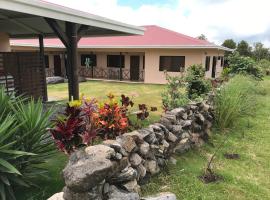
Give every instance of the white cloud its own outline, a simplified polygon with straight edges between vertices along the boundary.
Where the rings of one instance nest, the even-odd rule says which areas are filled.
[[[233,38],[237,40],[242,39],[249,39],[250,44],[262,39],[268,46],[270,43],[270,32],[268,38],[264,35],[270,30],[270,11],[269,13],[270,4],[270,0],[203,0],[179,0],[175,6],[155,4],[151,5],[143,5],[137,9],[127,6],[122,6],[118,4],[117,0],[58,0],[57,2],[54,0],[46,0],[48,1],[77,9],[106,17],[131,24],[138,25],[146,25],[153,24],[161,26],[192,36],[197,36],[202,33],[206,35],[209,40],[220,44],[225,38]],[[260,38],[263,34],[265,38]]]

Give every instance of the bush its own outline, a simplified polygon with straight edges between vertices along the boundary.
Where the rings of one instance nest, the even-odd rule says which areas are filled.
[[[5,94],[4,89],[0,88],[0,103],[1,107],[0,122],[0,172],[1,173],[0,180],[0,189],[1,199],[15,199],[13,192],[13,187],[17,185],[26,186],[34,185],[32,178],[38,177],[46,175],[46,170],[39,168],[38,164],[44,163],[46,160],[55,150],[53,143],[46,129],[52,126],[48,119],[52,112],[52,110],[44,111],[41,101],[27,100],[20,97],[11,97]]]
[[[257,64],[257,67],[261,69],[264,75],[268,75],[269,77],[270,73],[270,61],[265,59],[260,60]]]
[[[132,129],[136,124],[131,123],[130,116],[134,114],[137,116],[137,120],[145,120],[149,116],[149,112],[145,104],[139,104],[139,111],[132,113],[129,110],[134,104],[129,97],[122,95],[119,101],[112,93],[107,96],[107,101],[99,103],[94,99],[90,99],[83,97],[79,100],[73,101],[68,103],[65,112],[59,115],[55,122],[55,127],[50,130],[51,133],[59,150],[69,154],[82,147],[90,145],[98,139],[104,140],[109,139],[114,139],[118,136]]]
[[[247,76],[241,75],[235,75],[230,81],[225,84],[218,90],[214,100],[214,106],[216,123],[218,128],[222,130],[229,128],[231,128],[234,124],[238,122],[241,117],[246,116],[253,113],[255,108],[254,104],[256,104],[256,100],[255,96],[257,87],[257,82],[252,78]]]
[[[231,75],[232,74],[243,74],[250,75],[258,79],[262,79],[263,75],[261,70],[260,67],[258,67],[253,59],[249,57],[240,56],[238,52],[236,52],[229,56],[228,61],[229,66]]]
[[[205,95],[210,91],[211,87],[211,83],[207,80],[205,78],[205,71],[202,66],[203,65],[192,65],[189,67],[188,68],[185,80],[187,83],[187,90],[188,98],[191,99],[204,98]]]
[[[182,76],[171,76],[166,73],[165,72],[167,82],[165,91],[162,94],[162,103],[165,111],[168,110],[169,110],[185,105],[189,102],[189,100],[186,94],[185,87],[185,82]]]

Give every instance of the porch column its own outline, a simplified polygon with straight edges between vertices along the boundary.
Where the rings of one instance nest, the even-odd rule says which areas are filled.
[[[40,34],[39,37],[39,49],[40,57],[42,68],[43,77],[44,89],[43,100],[44,102],[48,101],[47,87],[46,78],[45,63],[44,59],[45,61],[44,47],[44,40],[43,35]]]
[[[68,22],[66,22],[67,31],[67,35],[69,43],[69,48],[67,48],[67,59],[69,62],[68,68],[69,68],[68,72],[69,76],[69,84],[71,91],[71,95],[74,100],[78,100],[79,98],[79,86],[78,77],[77,58],[77,29],[76,24]]]
[[[120,73],[119,80],[122,81],[122,58],[121,60],[122,56],[122,52],[120,52],[120,59],[119,63],[120,67]]]

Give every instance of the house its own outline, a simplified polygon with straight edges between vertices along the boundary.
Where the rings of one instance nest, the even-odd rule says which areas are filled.
[[[207,41],[198,39],[157,26],[153,25],[149,26],[142,26],[145,30],[144,35],[121,36],[101,37],[86,37],[81,39],[78,44],[78,57],[79,75],[99,79],[113,79],[120,80],[141,81],[145,83],[156,83],[161,84],[166,83],[164,71],[172,75],[177,75],[184,72],[191,64],[202,64],[206,70],[206,77],[211,78],[215,78],[220,76],[224,62],[224,52],[231,49],[216,45]],[[47,76],[56,75],[65,75],[65,48],[59,39],[45,39],[45,45]],[[11,47],[13,51],[32,51],[36,49],[38,44],[37,40],[11,40]]]

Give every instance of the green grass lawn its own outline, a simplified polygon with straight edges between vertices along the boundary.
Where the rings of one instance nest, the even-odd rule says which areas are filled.
[[[242,120],[237,129],[231,130],[229,138],[227,142],[217,155],[214,164],[215,164],[217,173],[224,177],[224,181],[205,185],[198,178],[206,164],[207,157],[216,150],[210,145],[206,145],[200,149],[190,151],[189,153],[177,157],[177,164],[169,166],[168,170],[153,178],[149,184],[142,187],[144,195],[151,194],[163,191],[170,191],[175,193],[179,199],[188,199],[186,200],[201,199],[229,199],[261,199],[270,199],[270,98],[270,90],[266,96],[259,96],[259,102],[257,109],[256,117],[246,118]],[[162,112],[161,105],[161,98],[160,94],[165,86],[158,85],[136,84],[117,83],[94,81],[85,82],[80,84],[80,91],[87,96],[94,97],[102,100],[107,93],[112,92],[118,95],[125,94],[131,96],[131,94],[136,94],[135,103],[145,103],[150,106],[158,106],[159,111],[155,113],[151,120],[156,120]],[[19,200],[41,200],[46,199],[55,193],[61,191],[64,184],[61,178],[61,171],[64,167],[68,158],[60,152],[43,166],[49,170],[51,179],[40,178],[37,183],[40,188],[31,188],[27,190],[16,192]],[[58,84],[48,86],[49,97],[58,100],[67,100],[67,84]],[[239,160],[228,160],[223,157],[224,152],[237,153],[241,156]],[[225,135],[215,134],[211,141],[217,147],[226,136]],[[270,79],[264,81],[265,86],[270,88]]]
[[[257,112],[252,117],[243,119],[234,130],[230,130],[228,140],[218,153],[214,163],[217,173],[223,176],[224,180],[217,183],[204,184],[198,179],[207,164],[207,158],[214,153],[216,148],[210,145],[205,145],[202,149],[193,150],[182,156],[176,156],[177,164],[169,166],[168,171],[164,172],[158,176],[153,178],[149,184],[143,187],[143,194],[152,194],[158,191],[170,191],[176,194],[179,199],[184,199],[191,200],[195,199],[202,200],[228,200],[232,199],[247,200],[266,200],[270,199],[270,114],[270,89],[268,89],[267,94],[258,98]],[[228,135],[215,134],[211,140],[214,146],[218,146]],[[223,153],[240,153],[240,160],[229,160],[224,158]],[[270,88],[270,78],[263,82],[266,88]]]

